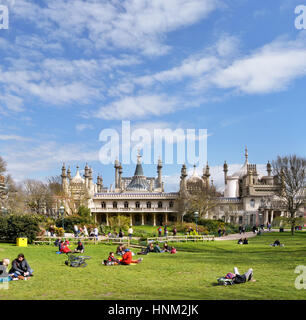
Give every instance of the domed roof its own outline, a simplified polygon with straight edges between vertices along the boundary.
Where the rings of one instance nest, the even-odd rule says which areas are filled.
[[[194,169],[193,173],[191,177],[187,179],[187,184],[191,184],[202,183],[203,181],[198,175],[196,171],[196,167],[194,164]]]
[[[80,175],[79,171],[79,167],[77,167],[77,172],[75,176],[76,177],[73,177],[70,183],[75,184],[85,183],[85,181]]]

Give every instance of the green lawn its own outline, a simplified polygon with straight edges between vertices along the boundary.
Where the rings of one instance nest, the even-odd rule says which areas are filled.
[[[93,245],[86,247],[86,254],[92,256],[86,268],[69,268],[64,263],[66,256],[55,254],[56,247],[48,246],[36,246],[32,245],[27,248],[20,248],[10,244],[0,244],[0,258],[8,257],[12,260],[18,253],[23,252],[35,272],[35,276],[29,281],[19,281],[9,282],[9,290],[0,290],[0,300],[15,299],[145,299],[282,299],[306,299],[306,290],[295,290],[294,281],[297,276],[294,272],[296,265],[306,265],[306,233],[299,232],[293,237],[288,233],[272,233],[250,239],[248,246],[238,246],[235,241],[220,241],[200,243],[177,244],[178,252],[175,256],[166,253],[143,256],[144,260],[141,264],[133,266],[122,266],[104,267],[101,262],[115,246],[105,245]],[[228,287],[216,286],[217,277],[222,276],[228,272],[232,272],[234,266],[238,267],[241,273],[250,267],[254,268],[254,276],[257,281]],[[268,246],[278,237],[285,247],[276,248]]]

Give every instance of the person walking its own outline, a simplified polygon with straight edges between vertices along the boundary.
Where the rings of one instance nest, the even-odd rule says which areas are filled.
[[[240,224],[239,229],[239,233],[242,234],[242,226]]]
[[[97,240],[98,240],[98,236],[99,234],[98,229],[96,226],[94,229],[94,235],[96,239]]]
[[[168,230],[167,225],[165,225],[164,230],[164,236],[167,237],[168,235]]]
[[[174,226],[173,232],[173,236],[176,236],[177,232],[177,228],[175,227]]]
[[[78,226],[76,225],[74,225],[74,233],[75,237],[78,237],[79,231]]]
[[[86,226],[84,225],[83,229],[83,233],[85,237],[88,237],[89,236],[88,231]]]
[[[128,230],[128,235],[131,241],[133,234],[133,230],[131,225],[130,228]]]

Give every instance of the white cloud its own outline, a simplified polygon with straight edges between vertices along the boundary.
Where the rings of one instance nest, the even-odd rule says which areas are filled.
[[[76,126],[76,130],[79,132],[81,132],[85,130],[90,130],[94,129],[94,126],[90,124],[77,124]]]
[[[5,134],[7,135],[0,134],[0,140],[5,141],[11,140],[22,141],[31,141],[31,139],[29,138],[24,137],[16,135],[11,135]]]
[[[26,0],[19,0],[13,8],[13,13],[20,17],[29,19],[32,23],[36,23],[39,28],[48,32],[48,37],[63,39],[76,42],[80,39],[85,38],[83,33],[88,33],[89,39],[98,47],[114,47],[140,51],[144,54],[149,55],[160,55],[166,53],[170,48],[163,43],[164,37],[167,33],[186,26],[191,25],[207,17],[213,10],[217,9],[220,0],[141,0],[129,0],[112,2],[106,0],[98,2],[93,0],[85,1],[78,0],[72,1],[64,1],[54,0],[46,1],[46,6],[42,7]]]
[[[256,52],[243,58],[236,60],[229,66],[225,68],[220,68],[210,75],[212,85],[222,88],[232,88],[248,94],[269,93],[285,89],[293,80],[306,75],[306,47],[305,42],[301,40],[293,41],[278,40],[261,48]]]
[[[101,107],[97,113],[93,114],[93,116],[103,119],[110,120],[114,120],[131,119],[131,120],[148,117],[149,116],[162,116],[160,115],[171,113],[177,110],[180,106],[177,99],[164,96],[152,95],[141,95],[143,96],[130,97],[126,97],[111,103],[111,104]]]

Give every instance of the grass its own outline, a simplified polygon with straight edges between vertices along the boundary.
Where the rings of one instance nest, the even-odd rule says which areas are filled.
[[[293,272],[297,265],[306,265],[306,233],[298,232],[292,237],[288,231],[284,233],[270,233],[250,239],[248,246],[238,246],[235,241],[219,241],[203,243],[185,243],[177,244],[178,253],[174,255],[166,254],[152,254],[144,256],[144,260],[141,264],[133,266],[120,266],[106,267],[101,265],[101,261],[107,257],[109,251],[114,251],[116,246],[108,245],[91,245],[86,247],[86,254],[92,257],[86,268],[69,268],[64,263],[66,256],[54,254],[58,248],[51,246],[37,246],[31,245],[25,249],[9,244],[0,244],[0,258],[8,257],[12,260],[18,253],[23,252],[35,272],[35,276],[28,281],[19,281],[9,282],[9,290],[0,290],[0,300],[37,299],[53,299],[57,300],[74,299],[113,299],[117,300],[132,299],[159,299],[166,300],[173,299],[177,300],[200,299],[233,299],[237,300],[248,299],[306,299],[305,290],[297,290],[294,285],[295,279],[298,275]],[[232,272],[235,265],[242,273],[252,266],[254,270],[254,277],[257,281],[228,287],[216,286],[216,279],[228,272]],[[284,243],[285,247],[272,247],[268,246],[277,238]]]

